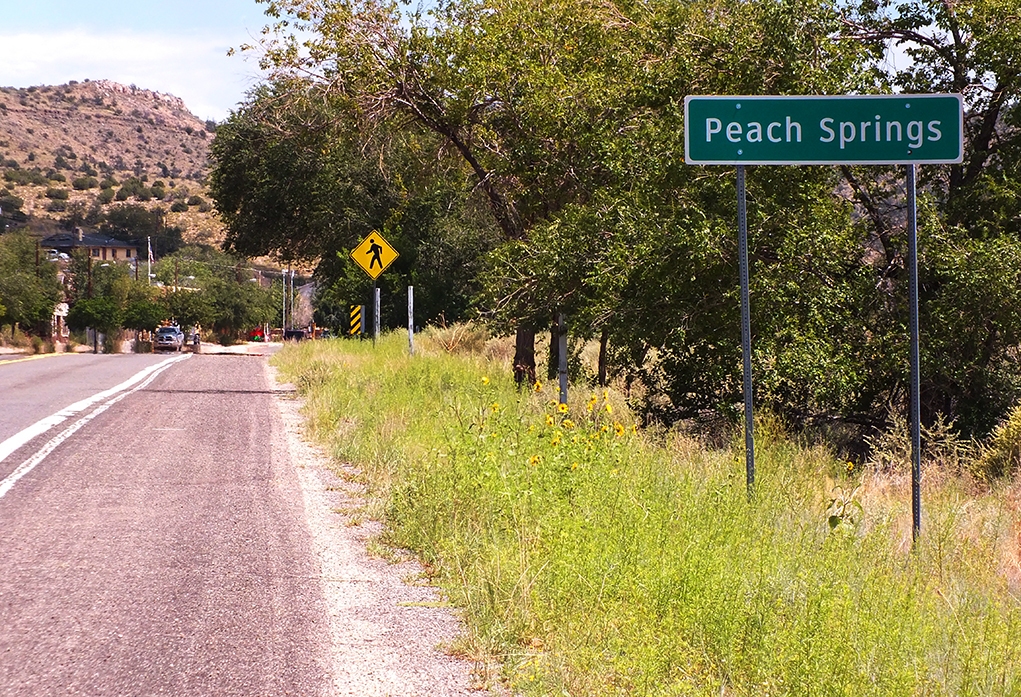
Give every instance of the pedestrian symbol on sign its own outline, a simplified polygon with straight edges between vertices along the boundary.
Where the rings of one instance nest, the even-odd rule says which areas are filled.
[[[384,250],[380,245],[376,243],[374,239],[370,239],[370,246],[368,252],[372,257],[369,264],[369,268],[371,271],[375,264],[379,264],[381,271],[383,267],[383,265],[379,254]]]
[[[354,248],[351,253],[352,259],[374,280],[378,278],[387,267],[400,255],[377,231],[373,231]]]

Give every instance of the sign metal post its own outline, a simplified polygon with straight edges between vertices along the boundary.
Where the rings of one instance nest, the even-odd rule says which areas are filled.
[[[919,343],[917,235],[916,177],[916,166],[910,163],[907,168],[909,281],[910,347],[911,392],[909,398],[910,422],[912,450],[912,492],[913,544],[917,545],[921,529],[920,470],[920,354]]]
[[[373,338],[374,347],[380,333],[380,290],[374,281],[373,285],[374,307]]]
[[[739,263],[741,306],[741,319],[743,370],[743,386],[746,458],[746,484],[749,494],[753,493],[755,474],[753,425],[754,426],[751,355],[750,305],[746,195],[746,178],[744,165],[737,165],[738,224],[739,232]]]
[[[958,94],[787,96],[690,96],[685,98],[685,162],[698,165],[735,165],[737,172],[739,245],[742,318],[742,340],[748,489],[751,494],[754,482],[754,455],[747,245],[747,219],[745,201],[745,165],[907,165],[907,175],[910,299],[910,323],[912,479],[913,540],[917,543],[921,531],[920,470],[920,364],[918,313],[916,170],[917,164],[953,164],[963,162],[963,98]]]

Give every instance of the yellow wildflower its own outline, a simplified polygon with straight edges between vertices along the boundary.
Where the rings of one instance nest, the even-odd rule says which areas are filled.
[[[577,469],[578,468],[578,464],[576,461],[574,464],[573,462],[571,467],[572,471]]]
[[[489,384],[489,380],[488,376],[483,376],[482,379],[482,383],[483,385],[487,385]]]
[[[565,403],[559,403],[557,406],[558,411],[563,414],[564,414],[568,413],[569,409],[568,405]]]
[[[536,467],[541,461],[541,456],[539,455],[534,455],[530,458],[529,462],[530,466]]]
[[[542,385],[540,381],[536,380],[536,381],[533,386],[534,391],[538,392],[542,389]]]
[[[614,425],[614,430],[617,436],[620,437],[624,435],[625,431],[624,426],[617,421]]]
[[[608,401],[608,389],[604,389],[603,392],[603,399],[604,401]]]
[[[574,428],[575,424],[569,419],[565,419],[562,424],[565,429],[570,429]]]
[[[604,408],[607,414],[611,414],[612,412],[612,408],[611,404],[607,403],[606,403]]]
[[[494,402],[491,407],[493,412],[499,412],[500,408],[500,405],[496,402]]]
[[[555,424],[555,420],[553,416],[551,415],[546,415],[546,425],[548,426],[552,426]]]

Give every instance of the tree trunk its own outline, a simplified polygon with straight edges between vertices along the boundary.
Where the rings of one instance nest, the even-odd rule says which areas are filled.
[[[600,338],[598,360],[598,384],[604,388],[607,386],[607,352],[609,333],[609,327],[604,325]]]
[[[519,387],[533,384],[536,380],[535,345],[535,330],[530,328],[518,327],[516,334],[516,346],[513,366],[515,380]]]

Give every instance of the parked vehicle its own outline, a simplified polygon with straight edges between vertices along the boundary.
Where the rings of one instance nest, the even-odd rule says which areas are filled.
[[[180,351],[184,343],[184,335],[180,327],[174,326],[165,326],[157,329],[154,336],[153,347],[155,351],[167,350]]]

